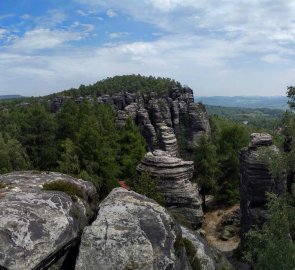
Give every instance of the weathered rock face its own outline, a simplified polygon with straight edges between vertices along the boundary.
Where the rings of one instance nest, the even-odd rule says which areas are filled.
[[[105,200],[100,204],[100,208],[97,219],[88,227],[84,231],[82,237],[79,255],[76,266],[76,270],[90,270],[95,269],[102,270],[141,269],[139,270],[166,269],[190,269],[184,250],[182,249],[178,257],[173,247],[177,238],[181,238],[181,231],[179,226],[175,223],[166,210],[154,201],[134,192],[120,188],[113,190]]]
[[[94,217],[93,200],[96,193],[95,187],[91,183],[58,173],[36,172],[16,172],[7,174],[0,175],[0,217],[0,268],[15,270],[43,269],[49,266],[62,256],[74,245],[80,231],[85,225],[89,224],[90,219]],[[73,184],[81,191],[82,197],[71,197],[65,193],[60,191],[51,191],[43,190],[42,187],[46,182],[61,181]]]
[[[117,123],[121,127],[129,116],[139,125],[142,135],[146,140],[150,151],[154,150],[158,148],[168,151],[172,148],[171,152],[172,156],[178,153],[177,144],[174,140],[174,137],[180,138],[181,137],[186,139],[189,146],[197,143],[200,136],[204,134],[210,135],[210,127],[207,113],[203,105],[194,103],[192,88],[185,87],[173,88],[167,96],[159,95],[153,92],[148,95],[136,95],[128,93],[119,93],[112,96],[106,95],[98,98],[100,102],[106,103],[114,106],[117,111]],[[163,143],[163,125],[169,134],[167,139],[168,144]]]
[[[201,199],[199,195],[198,190],[190,181],[193,175],[193,161],[185,161],[176,157],[172,157],[168,152],[157,150],[156,151],[147,153],[140,164],[138,165],[137,170],[140,174],[146,171],[150,171],[152,177],[157,178],[160,192],[165,196],[166,206],[184,218],[194,228],[199,226],[202,220],[203,214],[201,203]]]
[[[181,227],[182,233],[182,237],[188,239],[193,245],[196,251],[196,255],[199,260],[202,268],[200,269],[205,270],[232,270],[234,269],[230,263],[228,261],[221,253],[221,252],[214,248],[210,247],[206,241],[197,233],[191,231],[184,227]]]
[[[268,191],[279,195],[285,193],[286,189],[286,176],[284,175],[277,179],[273,179],[270,174],[266,164],[263,163],[259,158],[259,154],[257,150],[261,147],[268,147],[273,151],[279,151],[279,149],[272,145],[272,139],[271,135],[263,133],[255,133],[251,135],[251,139],[249,147],[241,150],[240,157],[240,170],[241,174],[240,187],[240,198],[241,220],[241,227],[242,241],[243,239],[243,235],[254,225],[261,225],[265,220],[265,205],[267,201],[266,194]]]
[[[195,256],[199,259],[202,269],[207,270],[211,270],[232,269],[230,264],[219,252],[214,249],[209,247],[205,240],[201,238],[198,234],[178,225],[169,214],[166,209],[157,204],[156,202],[142,195],[120,188],[113,190],[105,200],[100,204],[100,208],[97,219],[88,227],[83,232],[79,255],[75,270],[121,270],[125,269],[140,270],[191,270],[185,247],[181,239],[185,238],[189,240],[196,250]]]

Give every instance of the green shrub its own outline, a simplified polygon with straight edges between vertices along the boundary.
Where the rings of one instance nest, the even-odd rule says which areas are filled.
[[[58,181],[49,182],[44,184],[43,187],[44,190],[48,190],[61,191],[65,193],[71,197],[72,201],[76,201],[78,197],[83,199],[84,198],[82,190],[78,188],[75,184],[68,182],[67,182],[60,180],[56,180]]]

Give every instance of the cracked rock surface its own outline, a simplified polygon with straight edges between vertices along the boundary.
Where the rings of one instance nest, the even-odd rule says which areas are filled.
[[[60,173],[38,172],[15,172],[7,174],[0,175],[0,195],[0,269],[19,270],[42,269],[49,266],[74,244],[80,230],[88,223],[93,214],[92,202],[96,192],[95,187],[90,182],[86,182]],[[45,183],[52,182],[57,180],[71,183],[77,186],[82,192],[83,198],[72,198],[64,192],[44,190],[42,188]]]
[[[181,237],[181,229],[170,216],[166,210],[154,201],[140,194],[120,188],[115,188],[101,204],[97,219],[88,227],[84,231],[82,237],[79,255],[76,266],[76,270],[89,270],[96,269],[111,270],[136,269],[140,270],[165,269],[190,269],[185,253],[180,256],[176,256],[174,245],[177,237]]]

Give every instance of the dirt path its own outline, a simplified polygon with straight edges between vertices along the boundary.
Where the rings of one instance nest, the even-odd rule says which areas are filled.
[[[207,240],[211,246],[215,247],[221,251],[226,252],[234,250],[238,245],[240,241],[239,237],[238,236],[234,236],[228,240],[226,241],[220,239],[220,223],[225,215],[228,215],[238,209],[239,209],[239,205],[238,204],[233,206],[228,207],[224,207],[217,209],[211,210],[205,214],[204,218],[203,229],[205,232],[205,236]]]

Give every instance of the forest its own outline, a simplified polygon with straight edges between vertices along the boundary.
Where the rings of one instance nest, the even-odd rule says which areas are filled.
[[[34,170],[57,171],[76,176],[94,183],[99,193],[99,200],[103,199],[114,187],[118,186],[118,180],[123,179],[135,190],[163,203],[155,184],[147,174],[138,179],[136,173],[136,167],[147,150],[145,141],[141,135],[139,129],[132,120],[128,119],[125,126],[119,129],[115,126],[115,113],[111,106],[85,100],[81,103],[77,103],[72,99],[67,100],[58,113],[51,113],[48,100],[57,94],[45,97],[0,102],[0,173],[22,170]],[[239,156],[240,149],[248,145],[250,132],[265,130],[273,135],[275,142],[284,154],[281,159],[276,159],[276,166],[269,164],[275,174],[284,171],[294,172],[295,148],[294,140],[295,134],[295,118],[293,113],[295,96],[294,88],[288,88],[291,110],[283,114],[276,111],[266,112],[272,121],[276,117],[275,124],[270,122],[259,125],[262,121],[258,115],[256,121],[247,126],[236,119],[230,119],[226,113],[221,116],[216,113],[211,113],[210,122],[212,131],[211,138],[205,136],[201,137],[199,144],[193,147],[192,154],[194,162],[198,165],[195,170],[194,181],[198,183],[203,199],[208,194],[214,195],[217,201],[223,204],[233,204],[239,202],[239,179],[240,175]],[[264,228],[251,231],[249,235],[249,246],[245,258],[258,265],[258,269],[291,269],[294,259],[294,244],[290,235],[294,234],[295,225],[291,215],[288,210],[295,206],[295,185],[293,177],[288,184],[289,193],[284,198],[278,199],[270,195],[269,204],[269,219]],[[118,91],[126,91],[136,93],[147,93],[151,90],[159,94],[168,93],[170,88],[181,84],[170,79],[131,75],[129,76],[118,76],[101,81],[94,84],[64,91],[58,94],[75,97],[91,95],[95,97],[101,94],[110,94]],[[285,268],[278,268],[278,262],[274,261],[271,267],[267,259],[283,247],[282,252],[288,255]],[[209,107],[209,112],[215,112],[223,109]],[[271,246],[269,238],[276,242],[276,247]],[[283,228],[283,231],[277,231],[278,226]]]

